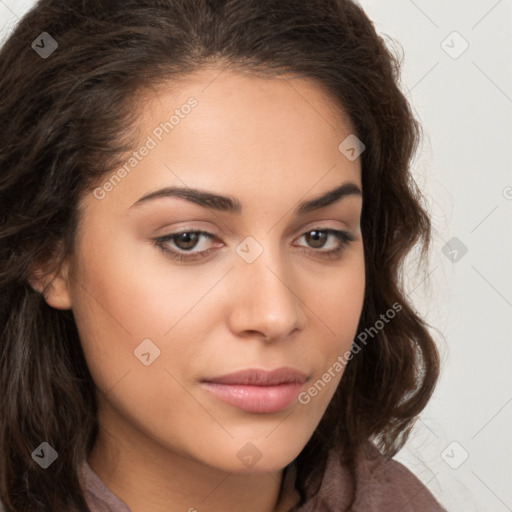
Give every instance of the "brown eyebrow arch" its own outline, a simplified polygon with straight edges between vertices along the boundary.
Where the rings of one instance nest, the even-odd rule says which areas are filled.
[[[151,200],[166,197],[178,197],[194,203],[205,208],[210,208],[221,212],[225,212],[235,214],[240,214],[242,210],[242,205],[236,198],[228,196],[224,196],[202,190],[192,188],[170,187],[166,187],[145,195],[137,200],[131,207],[138,206]],[[358,195],[362,197],[362,190],[354,183],[350,182],[346,182],[341,185],[317,197],[310,200],[300,202],[295,209],[295,215],[303,215],[310,212],[330,205],[350,195]]]

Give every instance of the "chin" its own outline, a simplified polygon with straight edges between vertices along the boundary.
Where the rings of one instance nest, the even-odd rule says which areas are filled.
[[[288,436],[287,442],[283,442],[277,434],[273,440],[273,434],[270,434],[267,438],[250,440],[246,440],[234,439],[230,441],[228,446],[217,446],[223,451],[217,451],[211,455],[209,463],[222,470],[237,473],[254,473],[273,472],[280,471],[296,458],[304,447],[307,441],[304,437],[294,439],[293,436]]]

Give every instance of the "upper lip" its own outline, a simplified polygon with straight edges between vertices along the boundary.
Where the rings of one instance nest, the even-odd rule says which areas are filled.
[[[283,367],[272,370],[254,369],[247,369],[216,377],[205,379],[206,382],[219,383],[229,385],[250,385],[269,386],[287,383],[304,383],[307,379],[307,375],[293,368],[287,367]]]

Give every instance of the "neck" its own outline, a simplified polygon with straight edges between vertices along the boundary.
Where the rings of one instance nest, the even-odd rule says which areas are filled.
[[[100,428],[97,440],[88,459],[89,465],[110,491],[122,500],[132,512],[143,512],[149,510],[153,512],[224,512],[228,510],[244,510],[244,512],[286,512],[298,501],[298,495],[293,482],[290,478],[283,486],[283,470],[274,472],[244,473],[226,472],[175,452],[166,451],[146,438],[135,439],[132,431],[129,436],[130,442],[124,442],[118,431],[115,437],[108,434]]]

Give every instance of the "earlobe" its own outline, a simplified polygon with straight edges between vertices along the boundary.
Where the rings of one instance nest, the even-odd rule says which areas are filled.
[[[56,309],[71,309],[71,299],[69,283],[68,261],[62,263],[58,270],[53,272],[46,272],[43,268],[39,267],[35,268],[28,280],[29,283],[34,290],[42,294],[47,304]]]

